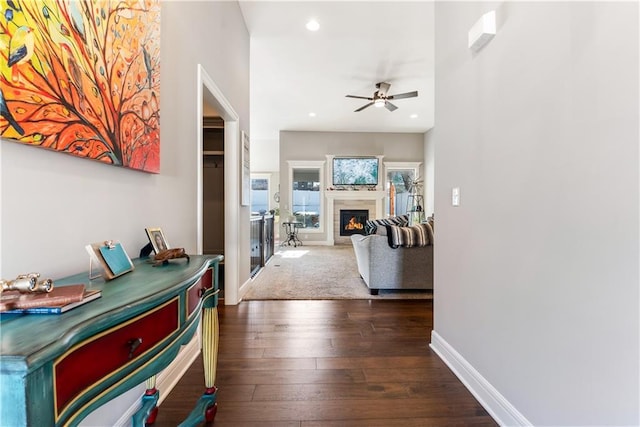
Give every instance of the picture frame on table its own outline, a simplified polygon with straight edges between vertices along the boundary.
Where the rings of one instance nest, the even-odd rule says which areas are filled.
[[[170,248],[168,241],[167,241],[161,228],[155,227],[144,228],[148,237],[150,243],[155,253],[157,254],[162,251]]]

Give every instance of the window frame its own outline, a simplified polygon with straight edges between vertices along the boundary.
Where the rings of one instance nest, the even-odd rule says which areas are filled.
[[[389,186],[388,173],[394,171],[403,171],[412,170],[414,174],[415,179],[420,177],[420,171],[422,162],[383,162],[384,166],[384,185],[383,189],[385,192],[383,208],[385,210],[384,214],[387,216],[391,216],[388,209],[390,203],[389,196]]]
[[[288,165],[289,208],[291,209],[291,214],[293,214],[293,173],[295,169],[317,169],[319,173],[319,201],[320,205],[319,214],[319,227],[314,227],[304,228],[304,233],[315,234],[325,233],[326,212],[325,205],[325,161],[310,161],[290,160],[287,161]]]

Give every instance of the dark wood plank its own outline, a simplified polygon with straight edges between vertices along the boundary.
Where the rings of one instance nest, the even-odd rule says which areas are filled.
[[[372,357],[351,357],[331,358],[317,359],[317,369],[340,369],[363,368],[376,368],[387,364],[396,368],[408,368],[430,366],[443,366],[434,360],[430,353],[428,356],[416,356]]]
[[[285,420],[320,421],[353,420],[351,419],[372,420],[386,418],[409,419],[414,418],[473,417],[483,410],[478,403],[474,401],[457,402],[448,397],[440,398],[418,399],[368,399],[346,400],[300,401],[276,401],[228,402],[226,410],[219,409],[216,421],[224,422],[239,421],[281,421]]]
[[[220,306],[220,337],[217,379],[218,393],[218,411],[214,426],[253,427],[376,427],[399,425],[404,427],[441,426],[496,426],[495,422],[429,347],[429,339],[433,323],[432,302],[420,300],[336,300],[332,301],[252,301],[233,306]],[[203,384],[201,360],[197,360],[161,405],[156,426],[176,426],[188,413],[202,391]]]
[[[473,426],[477,427],[492,426],[497,425],[489,415],[485,416],[476,416],[472,418],[466,417],[451,417],[441,418],[435,417],[406,419],[408,418],[384,419],[350,420],[328,421],[316,421],[302,422],[299,427],[388,427],[392,426],[413,427],[464,427]],[[215,427],[220,427],[217,423]],[[245,427],[251,427],[246,424]]]
[[[302,370],[317,369],[317,359],[313,358],[280,358],[276,359],[262,358],[257,360],[233,359],[220,360],[218,366],[220,371],[224,371],[245,370],[249,369],[256,370]]]

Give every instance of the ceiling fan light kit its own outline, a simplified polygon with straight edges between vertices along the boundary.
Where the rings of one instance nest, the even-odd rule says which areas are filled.
[[[484,14],[474,25],[468,32],[468,41],[469,47],[472,51],[477,52],[489,42],[496,34],[496,15],[495,11],[491,11]]]
[[[391,100],[418,97],[418,92],[416,91],[392,95],[387,95],[391,84],[386,82],[380,82],[375,85],[377,90],[374,92],[373,97],[367,97],[352,95],[346,95],[346,97],[352,98],[369,100],[371,102],[353,111],[358,112],[372,105],[379,108],[385,107],[390,111],[395,111],[398,107],[388,101]]]

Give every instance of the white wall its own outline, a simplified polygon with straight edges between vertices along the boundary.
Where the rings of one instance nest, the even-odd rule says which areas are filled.
[[[435,212],[435,141],[431,136],[433,131],[429,130],[424,135],[424,182],[425,204],[425,214],[428,216]]]
[[[435,142],[436,170],[435,334],[454,349],[532,425],[639,425],[639,212],[638,3],[588,2],[574,3],[540,2],[460,3],[436,2],[436,117],[432,137]],[[467,32],[483,13],[496,6],[499,24],[496,37],[476,56],[467,49]],[[461,187],[461,207],[451,207],[451,187]]]
[[[88,267],[88,257],[84,250],[85,244],[111,238],[120,240],[133,258],[147,242],[144,227],[161,226],[170,244],[175,247],[184,247],[192,253],[196,247],[196,146],[201,142],[196,140],[196,65],[201,62],[241,118],[241,129],[249,129],[249,83],[248,34],[236,2],[162,2],[161,105],[161,172],[157,175],[104,165],[100,163],[18,144],[3,140],[0,163],[2,231],[0,245],[1,277],[11,278],[18,274],[35,271],[54,278],[84,270]],[[199,28],[197,38],[192,35]]]
[[[196,140],[196,107],[202,101],[196,98],[196,66],[201,63],[240,116],[240,130],[249,130],[249,37],[237,2],[163,1],[161,30],[161,172],[155,175],[104,165],[96,162],[5,141],[1,142],[0,176],[1,194],[0,277],[13,279],[17,274],[35,271],[54,278],[86,270],[88,266],[88,257],[84,250],[86,243],[118,238],[132,257],[137,257],[141,247],[147,243],[144,227],[161,226],[172,247],[184,247],[192,254],[196,249],[196,173],[197,163],[196,148],[201,141]],[[239,243],[241,253],[246,253],[246,260],[241,260],[239,278],[241,283],[249,278],[249,235]],[[237,208],[242,220],[248,222],[248,208]],[[118,416],[117,410],[110,415]]]
[[[251,153],[250,162],[252,171],[269,172],[278,171],[279,163],[279,140],[273,140],[251,138]]]

